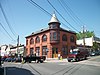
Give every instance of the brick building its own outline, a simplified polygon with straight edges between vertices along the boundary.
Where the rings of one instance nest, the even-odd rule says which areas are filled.
[[[70,49],[75,48],[76,46],[76,33],[72,31],[66,30],[60,27],[60,23],[61,24],[57,18],[55,14],[53,14],[51,18],[51,19],[48,24],[48,28],[44,29],[42,29],[38,32],[33,32],[31,35],[27,36],[26,37],[26,51],[27,55],[36,53],[36,55],[42,56],[40,55],[45,55],[49,58],[54,58],[58,57],[58,53],[59,54],[64,58],[65,56],[66,58],[68,54]]]

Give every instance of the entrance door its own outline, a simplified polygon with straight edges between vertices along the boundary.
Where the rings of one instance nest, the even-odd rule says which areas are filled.
[[[53,49],[52,47],[52,57],[54,58],[58,58],[58,48],[54,47]]]

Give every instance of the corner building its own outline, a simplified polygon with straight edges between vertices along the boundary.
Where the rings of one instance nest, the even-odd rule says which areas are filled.
[[[49,27],[45,29],[41,29],[41,30],[37,32],[33,32],[31,35],[27,36],[26,37],[26,51],[27,55],[36,53],[37,56],[41,56],[44,55],[48,57],[46,58],[57,58],[59,53],[63,58],[66,58],[71,48],[72,49],[76,47],[76,33],[72,31],[66,30],[60,27],[60,23],[61,24],[57,18],[55,14],[53,14],[50,21],[49,21],[48,25]]]

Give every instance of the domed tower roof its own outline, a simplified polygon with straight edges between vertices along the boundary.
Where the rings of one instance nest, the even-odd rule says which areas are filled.
[[[60,25],[60,23],[55,14],[56,13],[54,13],[51,18],[51,19],[48,24],[55,23],[59,23]]]

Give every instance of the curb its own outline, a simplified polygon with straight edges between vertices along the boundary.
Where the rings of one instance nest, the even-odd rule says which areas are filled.
[[[56,62],[69,62],[66,60],[46,60],[43,62],[53,62],[51,63]]]

